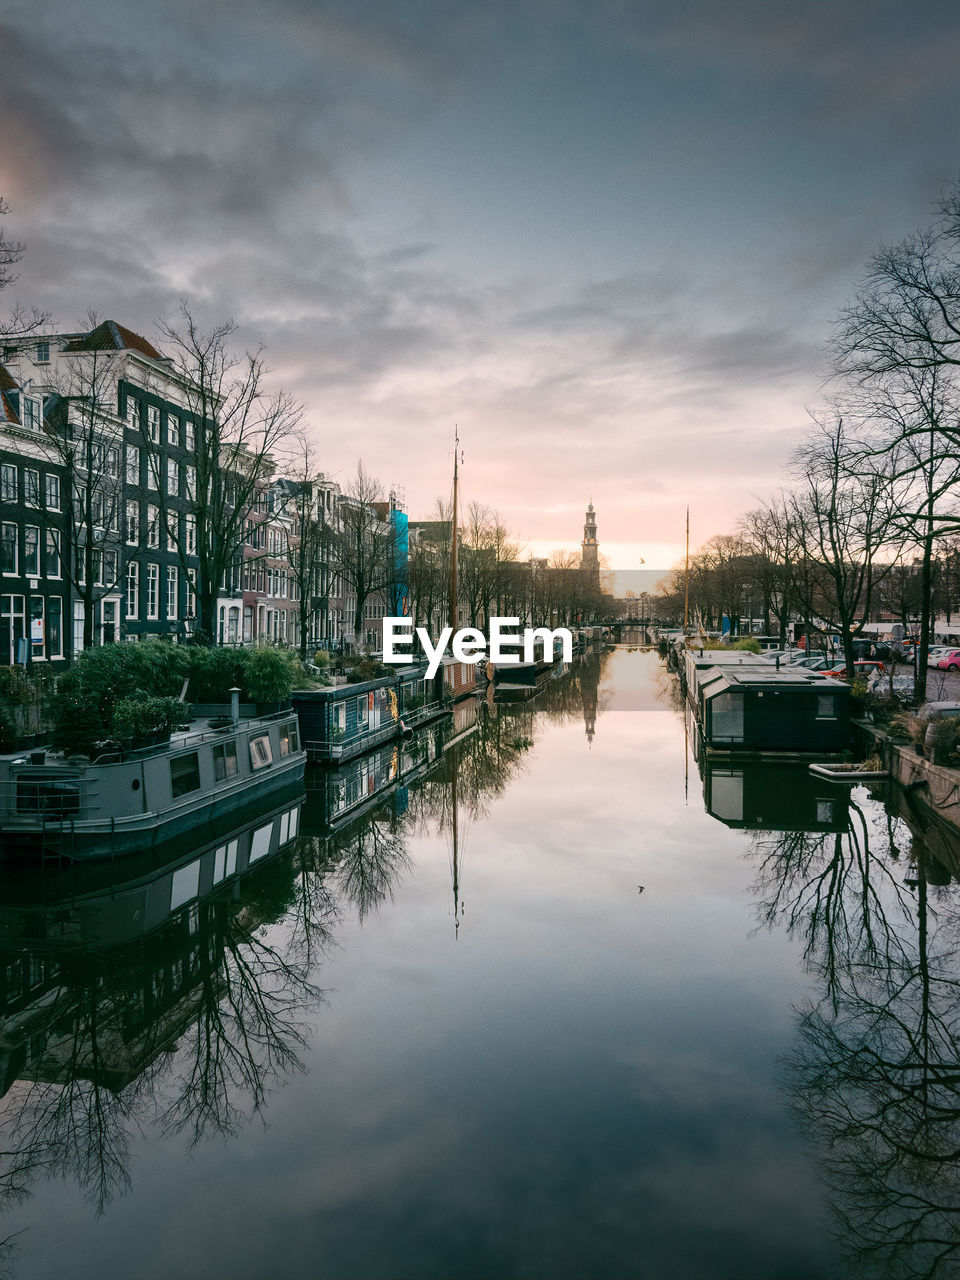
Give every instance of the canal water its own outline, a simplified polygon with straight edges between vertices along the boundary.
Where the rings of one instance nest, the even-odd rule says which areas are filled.
[[[427,735],[399,757],[394,747],[329,779],[312,775],[306,801],[272,818],[276,849],[205,902],[178,901],[175,874],[37,888],[8,881],[1,904],[3,1273],[21,1280],[200,1277],[354,1280],[738,1280],[951,1274],[958,1215],[958,909],[930,836],[867,791],[813,783],[806,768],[699,767],[675,687],[653,653],[622,650],[591,656],[529,703],[459,710],[454,742]]]

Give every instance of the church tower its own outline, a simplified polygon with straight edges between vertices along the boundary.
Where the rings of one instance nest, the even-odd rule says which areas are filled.
[[[581,558],[581,569],[588,577],[591,585],[599,590],[600,580],[599,552],[597,538],[596,517],[592,501],[588,505],[586,513]]]

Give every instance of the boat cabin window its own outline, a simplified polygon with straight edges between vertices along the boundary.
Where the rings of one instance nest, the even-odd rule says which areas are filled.
[[[836,707],[836,695],[828,694],[819,694],[817,698],[817,718],[836,718],[837,714]]]
[[[213,746],[213,756],[215,782],[220,782],[237,774],[238,770],[238,761],[236,739]]]
[[[255,771],[269,766],[273,759],[269,734],[265,733],[250,738],[249,743],[251,769]]]
[[[345,730],[346,724],[346,711],[345,704],[341,702],[336,704],[333,708],[333,728],[341,731]]]
[[[357,723],[359,727],[367,724],[368,716],[368,704],[366,695],[357,698]]]
[[[291,724],[280,728],[279,734],[280,756],[287,756],[298,751],[298,740],[297,729],[295,725]]]
[[[742,741],[744,732],[743,703],[742,698],[728,692],[715,696],[712,702],[712,732],[714,739],[722,738],[735,741]]]
[[[174,799],[200,789],[200,779],[198,753],[194,752],[172,758],[170,762],[171,792]]]

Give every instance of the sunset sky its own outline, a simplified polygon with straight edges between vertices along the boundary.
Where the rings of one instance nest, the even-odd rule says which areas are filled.
[[[428,516],[436,495],[448,491],[454,423],[465,450],[464,497],[496,506],[512,531],[536,553],[579,542],[586,501],[596,504],[601,545],[614,568],[665,567],[681,553],[687,502],[694,544],[732,528],[741,513],[777,487],[827,371],[824,344],[871,251],[929,221],[940,191],[960,175],[960,9],[950,0],[509,0],[356,0],[346,3],[155,0],[150,4],[0,0],[0,192],[11,206],[6,233],[28,244],[16,293],[71,329],[92,309],[153,337],[158,317],[173,318],[181,296],[207,321],[234,316],[246,345],[265,344],[275,377],[305,402],[324,470],[346,481],[359,457],[385,483],[403,487],[411,518]]]

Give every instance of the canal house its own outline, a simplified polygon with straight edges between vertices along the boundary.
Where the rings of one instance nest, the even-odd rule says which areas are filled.
[[[785,751],[833,753],[847,749],[850,731],[849,688],[844,682],[801,670],[718,669],[700,678],[697,709],[704,744],[708,750]]]

